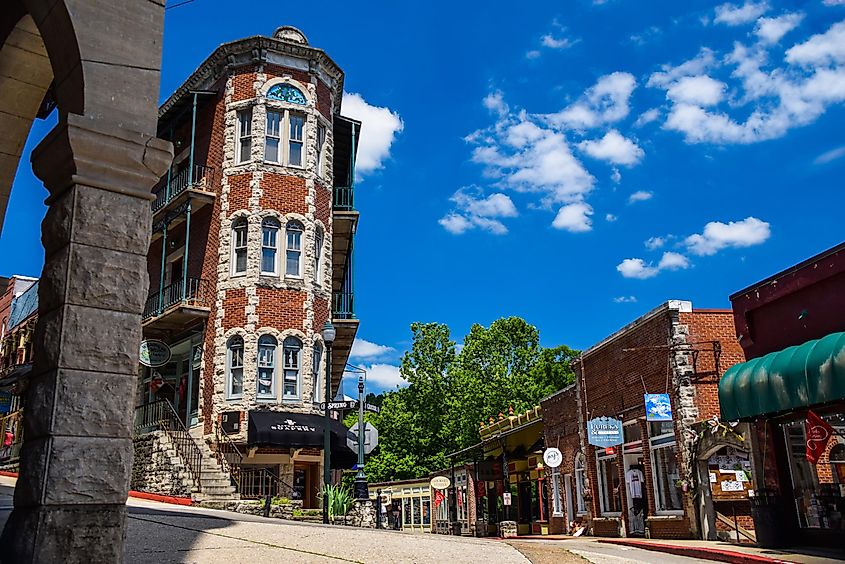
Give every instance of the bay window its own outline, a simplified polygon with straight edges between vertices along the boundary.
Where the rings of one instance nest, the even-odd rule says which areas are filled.
[[[301,243],[303,230],[302,224],[296,221],[289,221],[286,227],[286,276],[293,277],[301,277],[301,262],[302,256]]]
[[[226,393],[227,399],[238,399],[242,397],[243,389],[243,360],[244,342],[241,336],[232,336],[227,343],[227,364]]]
[[[262,223],[262,247],[261,270],[262,274],[278,275],[278,262],[277,258],[278,252],[278,234],[280,227],[278,220],[271,218],[267,218]]]
[[[282,109],[274,110],[267,109],[266,118],[265,141],[265,161],[286,166],[300,167],[304,166],[304,144],[306,119],[304,114]]]
[[[283,349],[284,358],[283,367],[284,371],[283,392],[283,399],[290,400],[300,398],[300,374],[302,343],[297,337],[289,337],[285,339]]]
[[[246,272],[247,268],[247,242],[248,226],[245,218],[239,218],[233,223],[231,236],[232,252],[231,263],[232,261],[232,274],[242,274]]]
[[[321,391],[321,384],[323,380],[321,372],[321,362],[323,349],[321,343],[317,342],[314,345],[312,356],[312,368],[313,390],[313,402],[318,403],[323,399]]]
[[[277,341],[272,335],[264,335],[259,338],[258,345],[258,377],[256,398],[275,399],[276,395],[276,357]]]
[[[321,285],[322,278],[321,273],[321,262],[324,239],[324,234],[322,228],[318,227],[316,229],[314,242],[315,270],[314,274],[315,278],[315,282],[317,285]]]
[[[252,136],[251,128],[252,124],[252,108],[237,111],[237,136],[236,159],[236,164],[244,163],[251,160]]]
[[[318,176],[323,177],[325,176],[325,155],[326,127],[320,123],[317,128],[317,144],[318,166],[317,172]]]

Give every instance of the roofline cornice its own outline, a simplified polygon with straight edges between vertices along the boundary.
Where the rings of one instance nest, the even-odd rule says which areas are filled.
[[[266,51],[271,50],[287,55],[315,61],[325,69],[328,74],[337,80],[338,91],[339,95],[335,97],[335,113],[339,114],[343,88],[344,74],[342,70],[325,51],[321,49],[264,36],[253,36],[220,45],[206,59],[167,99],[159,108],[159,118],[166,114],[179,100],[188,95],[191,91],[199,89],[206,80],[213,82],[220,77],[228,70],[242,65],[234,63],[230,58],[237,54],[252,51],[252,56],[248,64],[257,64],[266,62]]]

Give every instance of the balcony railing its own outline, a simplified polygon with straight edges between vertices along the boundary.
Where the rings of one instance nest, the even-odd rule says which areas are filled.
[[[161,292],[157,291],[149,295],[146,301],[143,316],[144,320],[157,316],[169,308],[179,304],[203,307],[207,307],[207,280],[195,278],[188,278],[184,284],[181,278],[175,282],[164,287]]]
[[[213,192],[212,182],[213,168],[202,165],[194,165],[192,175],[190,167],[186,168],[174,175],[171,174],[169,184],[166,175],[160,182],[158,187],[152,191],[157,198],[151,204],[153,214],[164,208],[171,201],[187,189],[190,188],[207,192]]]
[[[353,293],[351,292],[333,292],[333,304],[332,315],[333,319],[355,319]]]
[[[354,210],[354,192],[353,187],[334,187],[334,200],[333,207],[335,210],[348,211]]]

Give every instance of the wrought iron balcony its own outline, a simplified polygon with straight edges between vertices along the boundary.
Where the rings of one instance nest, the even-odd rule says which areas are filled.
[[[189,166],[178,173],[170,175],[170,181],[166,174],[153,191],[156,197],[151,206],[153,214],[163,209],[180,195],[189,189],[211,194],[215,192],[212,184],[213,168],[203,165],[194,165],[192,170]]]
[[[354,308],[354,296],[352,292],[333,292],[333,299],[332,318],[336,320],[350,320],[355,319]]]
[[[176,307],[196,308],[209,308],[208,285],[207,280],[195,278],[188,278],[185,282],[181,279],[149,295],[146,301],[142,318],[144,322],[163,315]]]
[[[340,211],[350,211],[354,210],[354,189],[350,186],[345,187],[334,187],[334,196],[333,209]]]

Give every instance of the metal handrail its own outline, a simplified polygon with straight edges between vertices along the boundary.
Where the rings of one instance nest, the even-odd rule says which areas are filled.
[[[184,282],[181,278],[162,289],[161,292],[157,291],[149,295],[145,303],[142,319],[145,320],[159,315],[167,309],[178,304],[184,304],[196,306],[206,306],[206,288],[208,284],[208,280],[197,278],[188,278]]]
[[[244,457],[240,450],[229,435],[217,424],[216,429],[216,445],[215,456],[223,469],[229,474],[232,484],[240,495],[241,499],[262,499],[268,495],[272,497],[290,497],[293,491],[293,486],[280,478],[276,473],[265,467],[257,468],[243,467],[241,463]]]
[[[354,210],[354,189],[350,186],[346,186],[342,187],[334,187],[334,193],[333,210],[350,211]]]
[[[213,192],[212,181],[211,183],[214,168],[203,165],[194,165],[192,175],[191,170],[188,166],[175,175],[171,175],[168,183],[166,174],[160,181],[158,185],[152,190],[156,197],[151,206],[153,213],[155,213],[163,208],[177,196],[189,188],[206,192]]]
[[[352,292],[333,292],[333,302],[332,315],[334,319],[355,319],[354,308],[354,296]]]
[[[155,402],[137,407],[135,413],[134,432],[136,436],[158,430],[164,431],[172,442],[178,454],[187,466],[196,487],[201,488],[202,451],[193,438],[173,407],[170,401],[166,399],[162,399]]]

